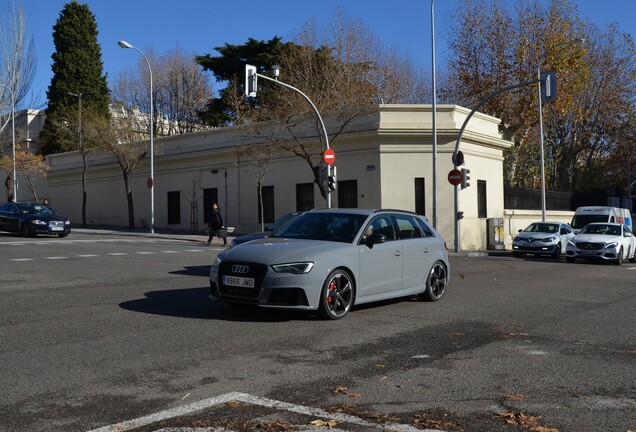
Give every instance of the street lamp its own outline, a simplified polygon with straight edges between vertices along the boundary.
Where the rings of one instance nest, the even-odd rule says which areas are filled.
[[[431,28],[432,50],[432,90],[433,94],[432,107],[432,124],[433,146],[432,150],[433,170],[433,224],[434,228],[437,228],[437,150],[437,140],[436,117],[436,86],[435,63],[435,37],[434,14],[434,0],[431,0]]]
[[[11,94],[11,102],[12,124],[12,149],[13,171],[13,202],[17,202],[17,187],[16,164],[16,158],[15,135],[15,107],[14,105],[15,99],[13,90],[9,86],[0,83],[0,85],[6,88]]]
[[[154,144],[153,123],[154,119],[153,102],[153,82],[151,65],[144,53],[136,47],[121,39],[118,44],[121,48],[128,49],[133,49],[139,52],[146,62],[149,70],[150,82],[150,177],[148,183],[148,185],[151,190],[151,233],[154,234]]]
[[[539,80],[538,85],[538,100],[540,139],[540,163],[541,185],[541,195],[542,217],[542,221],[546,222],[546,207],[545,174],[544,147],[543,130],[542,107],[541,82],[541,63],[545,61],[551,50],[557,47],[561,46],[574,44],[579,45],[583,44],[585,40],[581,38],[577,38],[572,40],[554,45],[545,50],[537,67],[537,77]]]

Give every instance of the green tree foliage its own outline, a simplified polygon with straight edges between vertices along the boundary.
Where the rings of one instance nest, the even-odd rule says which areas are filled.
[[[53,29],[53,37],[55,49],[52,66],[53,76],[47,92],[48,103],[47,116],[41,135],[42,142],[41,149],[44,154],[58,153],[76,149],[75,139],[59,126],[73,113],[77,114],[78,98],[68,93],[84,94],[82,110],[84,118],[109,118],[109,89],[101,58],[101,48],[97,41],[97,26],[95,18],[87,4],[80,4],[76,1],[66,3]],[[82,144],[88,148],[92,145],[89,140]]]
[[[473,107],[479,100],[498,89],[536,79],[538,71],[556,71],[558,81],[557,100],[543,107],[546,186],[548,190],[571,191],[613,187],[616,183],[626,184],[620,173],[625,173],[628,137],[633,128],[636,62],[633,39],[612,24],[604,31],[578,17],[578,9],[568,0],[553,0],[546,4],[540,1],[518,1],[513,4],[499,0],[463,0],[454,17],[454,25],[449,32],[449,46],[457,61],[452,61],[448,84],[442,92],[444,100]],[[536,188],[540,186],[538,107],[538,91],[536,84],[505,93],[485,104],[482,110],[502,119],[501,128],[504,138],[514,141],[514,147],[506,154],[504,174],[506,183],[514,186]],[[586,41],[582,46],[571,42],[582,38]]]

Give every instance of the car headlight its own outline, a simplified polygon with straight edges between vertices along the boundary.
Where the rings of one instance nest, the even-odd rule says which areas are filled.
[[[65,223],[66,226],[70,226],[71,225],[70,220],[66,220]]]
[[[618,246],[618,241],[614,241],[616,242],[611,242],[606,244],[605,248],[617,248]]]
[[[273,265],[271,267],[274,272],[281,273],[304,274],[309,273],[315,264],[312,262],[298,262],[294,263],[289,263]]]
[[[47,222],[45,221],[34,219],[36,220],[32,220],[32,224],[37,225],[47,225]]]
[[[570,239],[568,239],[568,245],[572,246],[576,246],[574,240]]]
[[[542,242],[550,243],[555,241],[556,239],[556,237],[548,237],[543,239],[542,238]]]
[[[513,241],[517,242],[518,241],[521,239],[517,236],[513,238]]]
[[[215,269],[218,269],[220,265],[222,260],[217,256],[214,262],[212,267]]]

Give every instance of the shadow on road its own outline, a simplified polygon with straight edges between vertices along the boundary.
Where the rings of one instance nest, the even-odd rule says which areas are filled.
[[[222,302],[216,301],[208,297],[210,291],[208,287],[174,290],[153,291],[145,293],[145,298],[132,300],[120,303],[119,306],[124,309],[135,312],[184,318],[207,319],[246,322],[281,322],[295,320],[315,320],[314,314],[292,311],[262,309],[248,306],[229,306]],[[196,276],[199,270],[196,266],[192,271]]]

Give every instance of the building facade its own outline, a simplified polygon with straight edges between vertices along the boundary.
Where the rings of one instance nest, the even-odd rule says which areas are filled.
[[[313,173],[306,161],[290,153],[277,153],[263,173],[256,177],[251,170],[249,157],[238,151],[246,142],[257,143],[258,139],[245,126],[216,129],[156,139],[154,161],[154,202],[155,228],[194,231],[205,230],[208,209],[214,201],[220,205],[227,225],[242,233],[261,230],[258,178],[262,178],[264,225],[285,213],[327,206],[314,181]],[[437,227],[451,249],[455,239],[455,221],[454,188],[446,178],[453,165],[451,160],[460,128],[471,110],[455,105],[438,105],[436,109],[437,151],[433,151],[431,105],[380,105],[377,109],[354,120],[329,146],[336,152],[337,188],[332,194],[332,207],[385,208],[401,208],[424,214],[432,221],[434,187],[437,191]],[[499,119],[477,112],[468,123],[460,144],[470,176],[469,187],[458,192],[458,208],[464,216],[460,223],[460,250],[482,250],[488,248],[488,219],[504,217],[503,190],[503,152],[512,144],[502,139],[498,131]],[[111,155],[90,153],[87,183],[87,224],[128,226],[128,212],[122,170]],[[46,194],[58,211],[76,223],[81,221],[82,189],[82,161],[76,152],[47,156],[48,174]],[[136,227],[149,228],[152,209],[148,181],[150,166],[147,158],[132,173],[132,191]],[[313,129],[303,138],[320,153],[322,142]],[[432,178],[434,159],[437,166],[437,179]]]

